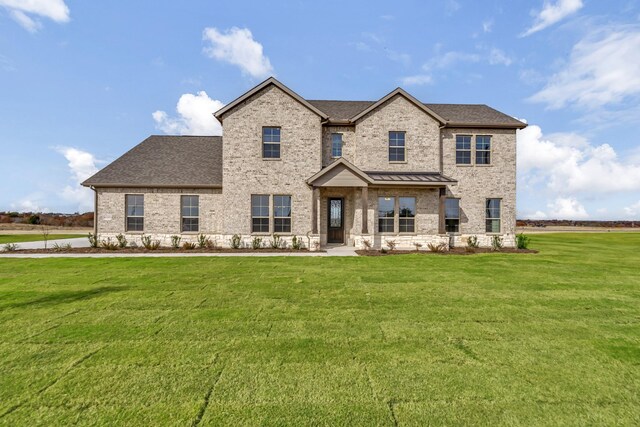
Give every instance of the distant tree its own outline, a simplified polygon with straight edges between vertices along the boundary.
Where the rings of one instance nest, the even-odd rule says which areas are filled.
[[[31,214],[27,220],[28,224],[38,225],[41,221],[40,216],[36,214]]]

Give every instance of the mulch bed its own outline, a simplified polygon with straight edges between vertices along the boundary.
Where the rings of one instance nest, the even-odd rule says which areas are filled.
[[[499,251],[494,251],[489,248],[476,248],[472,251],[468,251],[463,247],[456,247],[449,250],[450,251],[440,252],[432,252],[428,250],[414,251],[416,250],[396,250],[383,252],[379,250],[356,250],[356,254],[363,256],[377,256],[400,255],[416,254],[425,255],[471,255],[485,253],[525,253],[534,254],[539,252],[537,250],[509,248],[503,248]]]
[[[46,254],[60,253],[61,254],[95,254],[118,253],[132,254],[151,253],[280,253],[303,252],[310,252],[306,249],[295,250],[293,249],[280,249],[264,248],[255,250],[250,248],[230,249],[232,248],[221,248],[203,249],[197,248],[188,250],[183,248],[176,249],[164,247],[159,248],[155,250],[150,250],[143,248],[131,248],[127,247],[114,250],[110,250],[103,248],[76,248],[55,250],[51,248],[47,249],[19,249],[9,252],[0,252],[0,254],[21,253]],[[318,252],[326,252],[324,251],[315,251]]]

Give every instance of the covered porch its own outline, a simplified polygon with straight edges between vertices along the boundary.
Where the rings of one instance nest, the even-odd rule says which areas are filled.
[[[367,246],[378,248],[385,246],[387,240],[393,240],[400,247],[413,248],[415,243],[425,245],[432,242],[439,242],[447,238],[442,232],[442,207],[441,198],[445,195],[447,185],[456,185],[455,181],[433,172],[365,172],[341,158],[323,169],[306,181],[313,191],[311,223],[312,233],[318,237],[321,247],[333,245],[345,245],[360,248]]]

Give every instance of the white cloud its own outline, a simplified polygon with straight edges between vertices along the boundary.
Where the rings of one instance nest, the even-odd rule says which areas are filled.
[[[545,87],[529,99],[533,101],[546,103],[550,109],[558,109],[570,105],[593,108],[623,101],[627,97],[640,94],[640,26],[625,26],[624,27],[606,28],[596,32],[574,46],[569,62],[559,72],[552,76]]]
[[[544,29],[558,22],[568,16],[580,10],[583,6],[582,0],[558,0],[553,3],[551,1],[545,0],[543,8],[535,16],[534,24],[520,36],[525,37]]]
[[[538,210],[534,212],[534,213],[526,215],[526,213],[523,218],[527,219],[538,220],[546,219],[548,217],[546,213],[542,211]]]
[[[540,127],[535,125],[531,125],[517,132],[517,165],[521,181],[529,185],[544,183],[548,191],[565,197],[580,194],[592,195],[597,194],[605,195],[611,193],[640,191],[640,162],[631,160],[621,161],[613,148],[609,144],[593,145],[583,136],[573,133],[561,133],[544,136]]]
[[[549,214],[553,219],[584,219],[589,217],[589,215],[584,207],[576,198],[570,197],[562,198],[564,197],[558,197],[552,203],[548,204]]]
[[[491,65],[503,65],[508,66],[512,64],[512,59],[508,56],[501,50],[496,48],[492,48],[489,53],[489,57],[488,60]]]
[[[46,213],[50,212],[50,209],[44,206],[42,202],[42,194],[36,193],[28,195],[24,198],[10,204],[11,211],[24,212],[29,212]]]
[[[402,84],[407,86],[414,85],[424,85],[430,84],[434,81],[431,76],[427,74],[417,74],[419,75],[408,76],[401,78]]]
[[[490,20],[483,21],[482,25],[483,29],[483,32],[488,33],[489,33],[493,30],[492,29],[494,23],[492,19]]]
[[[166,112],[158,110],[151,114],[156,123],[156,127],[166,134],[195,135],[222,135],[222,128],[220,124],[212,115],[225,105],[221,102],[210,98],[205,91],[200,91],[196,95],[188,93],[181,96],[177,104],[176,109],[179,117],[170,117]]]
[[[78,212],[84,212],[93,210],[93,191],[88,188],[83,187],[79,184],[98,171],[97,161],[94,155],[85,151],[70,147],[58,147],[57,151],[63,155],[67,160],[70,173],[70,179],[74,185],[67,185],[60,194],[62,198],[76,205]]]
[[[448,68],[458,63],[465,62],[473,63],[481,61],[481,56],[477,54],[468,53],[455,51],[449,51],[433,58],[427,63],[423,67],[424,69],[441,68]]]
[[[32,16],[33,15],[50,19],[58,23],[67,23],[70,19],[69,9],[64,0],[0,0],[0,6],[8,10],[12,18],[25,29],[31,32],[37,32],[42,26],[41,22]]]
[[[624,208],[624,211],[627,216],[640,219],[640,199],[639,201],[631,205]]]
[[[206,28],[203,33],[203,39],[211,43],[211,46],[204,48],[204,51],[209,57],[230,63],[237,66],[245,73],[255,78],[263,78],[275,73],[268,57],[263,54],[263,46],[258,42],[253,39],[253,35],[249,29],[233,27],[229,30],[222,32],[215,28]]]

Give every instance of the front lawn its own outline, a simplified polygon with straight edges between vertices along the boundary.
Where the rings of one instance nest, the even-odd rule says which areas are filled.
[[[43,241],[43,234],[0,234],[0,244],[13,243],[18,243],[38,241]],[[79,238],[87,237],[86,234],[51,234],[46,239],[49,240]]]
[[[540,254],[480,254],[456,257],[410,255],[387,257],[325,258],[218,258],[0,259],[0,424],[17,425],[311,425],[640,425],[640,233],[534,235],[532,247]]]

